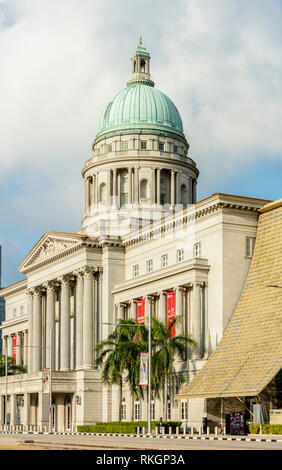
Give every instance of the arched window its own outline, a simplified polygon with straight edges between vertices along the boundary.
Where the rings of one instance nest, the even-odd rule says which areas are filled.
[[[145,60],[143,59],[141,59],[140,64],[140,71],[144,73],[145,71]]]
[[[102,183],[99,188],[99,202],[103,202],[102,203],[106,202],[106,184],[104,183]]]
[[[65,400],[65,426],[66,430],[71,430],[72,426],[72,408],[71,399],[70,395],[66,395]]]
[[[148,197],[148,181],[146,179],[142,179],[144,180],[141,180],[140,187],[140,195],[141,199],[147,199]]]

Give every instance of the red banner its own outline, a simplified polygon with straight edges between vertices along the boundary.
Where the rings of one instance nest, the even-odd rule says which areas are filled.
[[[137,322],[140,324],[144,324],[145,320],[145,299],[144,299],[137,301]],[[137,339],[139,342],[138,332],[137,334]]]
[[[167,328],[169,328],[171,323],[175,318],[176,312],[176,292],[174,291],[170,292],[167,292]],[[171,330],[171,337],[175,337],[175,326],[174,324]]]
[[[17,336],[15,335],[13,335],[13,356],[15,363],[16,361],[16,350],[17,340]]]
[[[137,301],[137,322],[140,324],[144,324],[145,316],[145,299],[144,299]]]

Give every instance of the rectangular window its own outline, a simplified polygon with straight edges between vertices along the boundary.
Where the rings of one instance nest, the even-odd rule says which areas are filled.
[[[178,146],[174,145],[174,153],[178,153]]]
[[[164,150],[164,142],[159,142],[159,146],[158,144],[159,150],[162,150],[160,151]]]
[[[141,414],[140,403],[139,401],[134,403],[134,419],[137,421],[141,419]]]
[[[168,255],[166,254],[162,256],[161,261],[161,267],[164,268],[162,267],[167,267],[168,265]]]
[[[194,246],[194,257],[196,258],[200,258],[201,256],[201,243],[196,243]]]
[[[177,261],[178,263],[183,261],[184,259],[184,249],[180,249],[178,250],[177,251]]]
[[[147,273],[149,273],[153,271],[153,260],[151,259],[152,260],[148,260],[147,263]]]
[[[181,419],[183,420],[187,420],[188,418],[188,404],[187,400],[183,400],[182,402],[181,400]]]
[[[133,277],[135,277],[139,276],[139,265],[134,265],[133,268]]]
[[[141,141],[141,149],[147,149],[147,141]]]
[[[126,141],[122,142],[122,150],[128,150],[128,143],[129,142]]]
[[[107,150],[108,152],[112,152],[112,144],[108,144],[110,145],[107,145]]]
[[[246,237],[245,246],[245,256],[251,258],[253,256],[255,245],[256,238],[252,237]]]

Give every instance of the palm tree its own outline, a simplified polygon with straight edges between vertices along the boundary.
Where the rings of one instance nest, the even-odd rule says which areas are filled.
[[[27,370],[23,367],[19,365],[16,365],[13,357],[7,356],[7,371],[8,375],[10,375],[18,372],[23,373],[27,372],[25,371]],[[6,375],[6,356],[2,354],[0,356],[0,376],[2,377]]]
[[[149,333],[148,328],[144,325],[140,326],[136,320],[120,320],[114,331],[109,336],[106,340],[99,342],[95,348],[97,353],[96,364],[98,367],[102,367],[102,382],[109,385],[119,385],[120,389],[120,404],[121,406],[123,381],[128,384],[132,397],[136,398],[143,399],[144,395],[144,387],[139,385],[140,363],[140,352],[148,352],[148,343]],[[165,390],[165,410],[167,410],[167,398],[168,380],[174,372],[173,365],[175,357],[178,356],[181,360],[185,360],[188,346],[193,348],[198,345],[190,336],[182,334],[172,337],[171,333],[172,329],[176,322],[181,321],[176,319],[168,326],[154,317],[153,316],[151,327],[152,354],[151,369],[151,386],[153,394],[159,398],[161,391]],[[119,414],[121,420],[121,407]]]
[[[152,361],[151,365],[152,375],[153,389],[156,396],[159,397],[162,390],[164,394],[164,416],[167,420],[167,407],[168,385],[168,380],[173,378],[176,375],[174,367],[174,361],[177,356],[181,361],[185,361],[187,356],[187,349],[190,348],[195,349],[198,345],[188,334],[181,334],[173,336],[171,334],[175,324],[182,322],[182,316],[178,316],[170,323],[169,327],[156,318],[152,317]]]
[[[137,331],[139,339],[144,337],[144,328],[138,327],[138,322],[131,320],[119,320],[118,324],[114,330],[106,340],[101,341],[97,344],[95,349],[96,353],[96,366],[102,367],[102,383],[110,385],[119,385],[120,393],[120,401],[119,418],[121,421],[121,411],[122,391],[124,374],[127,372],[127,376],[125,380],[128,382],[132,396],[137,396],[139,391],[136,380],[137,376],[137,370],[136,361],[140,357],[140,353],[144,347],[144,342],[137,339]]]

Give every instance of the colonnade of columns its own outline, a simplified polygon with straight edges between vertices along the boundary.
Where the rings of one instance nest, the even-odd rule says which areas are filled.
[[[113,168],[107,170],[106,182],[99,181],[98,172],[94,172],[92,175],[88,175],[85,179],[85,213],[87,213],[91,205],[96,205],[100,203],[104,203],[118,209],[122,206],[121,193],[121,179],[122,175],[126,175],[128,179],[127,204],[138,204],[145,201],[141,194],[140,187],[139,166],[130,166],[126,168]],[[152,167],[150,181],[146,180],[149,189],[147,198],[145,198],[147,202],[158,206],[162,206],[161,193],[161,175],[164,171],[170,178],[170,189],[167,198],[170,202],[172,210],[177,204],[182,204],[179,177],[182,171],[173,169],[166,169],[159,167]],[[188,203],[192,203],[196,202],[196,179],[190,176],[186,175],[188,196]],[[105,191],[101,190],[101,185],[105,185]]]
[[[170,292],[175,292],[175,316],[182,316],[182,322],[176,324],[175,335],[188,334],[198,343],[198,348],[193,351],[192,357],[195,359],[200,358],[206,355],[208,346],[207,335],[208,326],[207,323],[207,283],[199,282],[195,282],[184,286],[177,286],[171,289],[165,290],[145,296],[145,318],[148,318],[149,306],[151,302],[151,310],[152,314],[158,317],[163,323],[167,323],[167,294]],[[116,320],[129,318],[137,320],[137,303],[140,298],[115,303]]]
[[[27,364],[29,372],[36,372],[45,367],[63,371],[74,369],[85,369],[93,367],[93,353],[95,333],[95,309],[99,307],[95,304],[100,268],[84,267],[71,273],[46,282],[27,291],[29,309],[28,334],[28,342],[27,346],[28,354]]]
[[[3,347],[2,345],[3,354],[12,357],[14,357],[16,364],[25,367],[27,366],[27,350],[26,346],[28,342],[28,329],[23,329],[25,330],[16,331],[9,334],[3,336]]]

